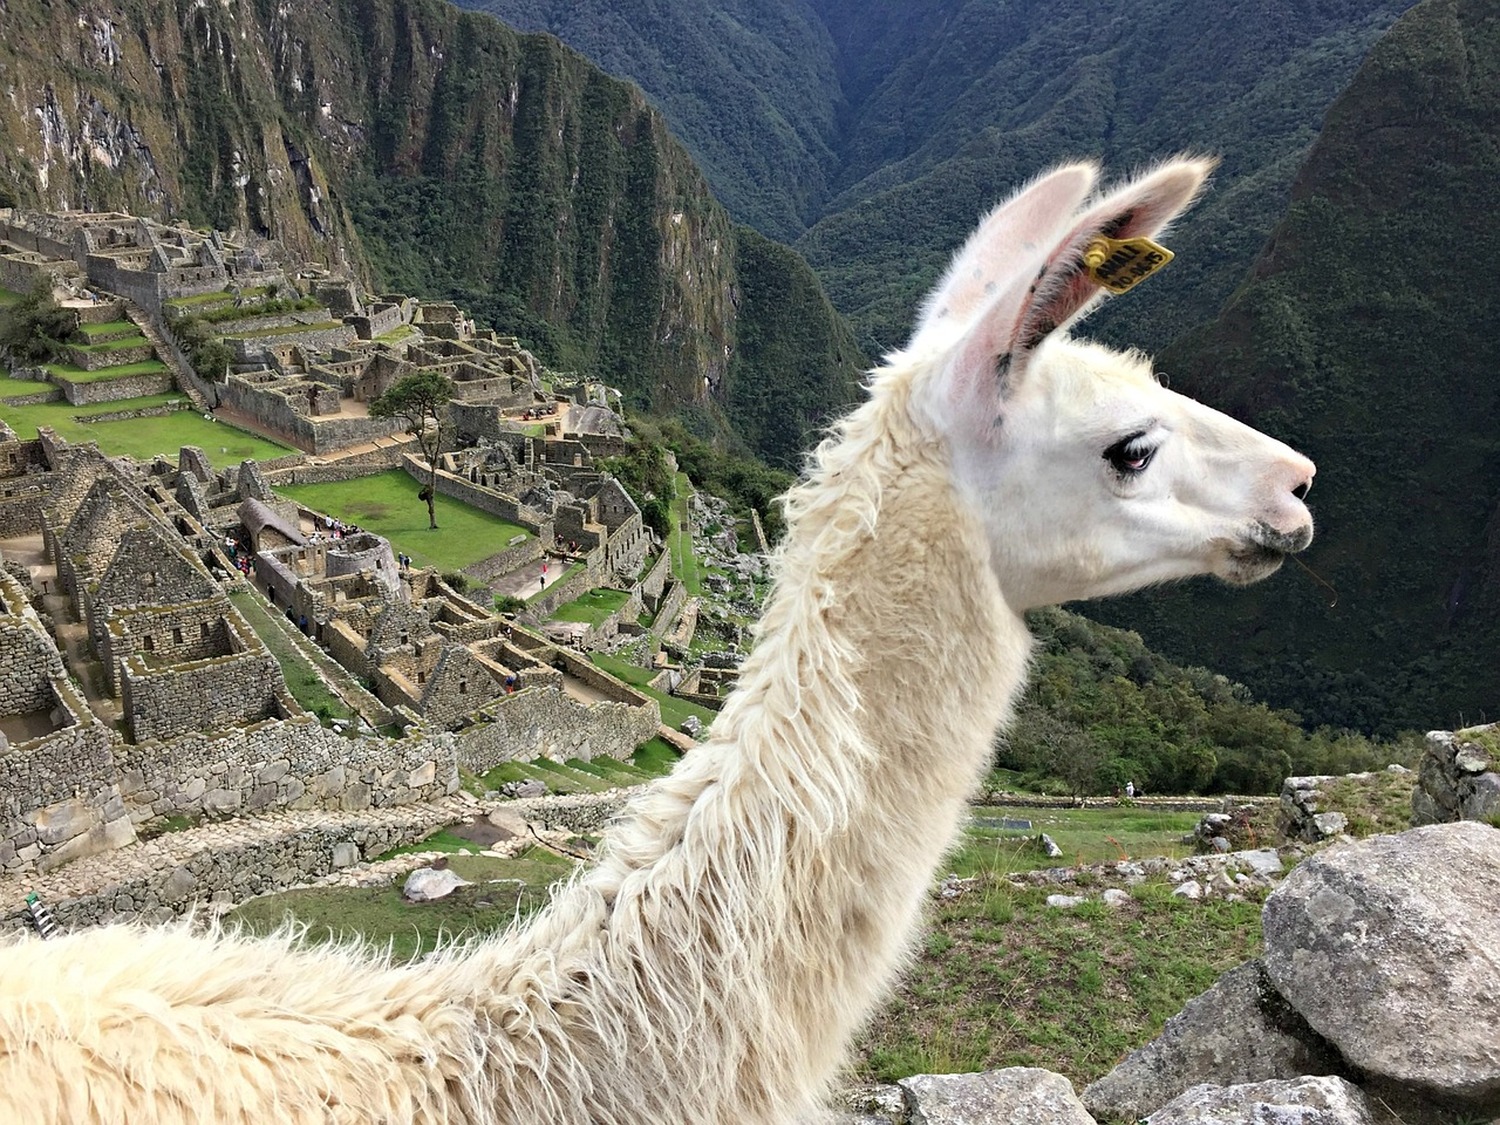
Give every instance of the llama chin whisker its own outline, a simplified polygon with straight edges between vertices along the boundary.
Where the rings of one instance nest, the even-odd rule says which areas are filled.
[[[1338,604],[1339,594],[1335,587],[1295,555],[1288,555],[1290,559],[1303,570],[1316,582],[1327,590],[1331,599],[1328,604],[1328,608],[1333,608]]]

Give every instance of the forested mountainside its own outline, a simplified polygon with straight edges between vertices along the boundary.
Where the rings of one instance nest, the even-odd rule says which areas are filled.
[[[39,0],[8,0],[0,51],[0,190],[29,206],[114,208],[274,237],[298,254],[364,268],[379,287],[458,299],[490,326],[522,336],[551,366],[579,370],[620,386],[635,406],[716,416],[742,402],[775,415],[780,444],[755,446],[773,462],[794,463],[810,429],[848,402],[862,358],[801,259],[790,253],[767,254],[760,237],[733,224],[682,147],[636,88],[612,78],[550,37],[518,34],[490,17],[466,13],[438,0],[336,0],[315,6],[240,0],[208,5],[181,0],[51,5]],[[761,365],[790,351],[819,357],[803,366],[787,400],[777,396],[785,382]],[[783,309],[766,294],[792,291],[807,298]],[[775,311],[763,324],[745,322],[740,309]],[[751,269],[741,270],[741,241],[749,238]]]
[[[716,194],[737,219],[778,240],[795,240],[829,195],[837,163],[833,147],[841,101],[832,43],[816,13],[802,0],[463,0],[459,6],[491,13],[520,30],[551,32],[611,73],[636,81],[662,110],[703,169]]]
[[[1248,4],[1206,5],[1190,0],[1109,0],[1087,5],[1039,0],[945,0],[899,5],[833,0],[780,0],[755,5],[694,0],[588,0],[459,0],[529,27],[549,29],[612,71],[636,80],[664,110],[736,217],[778,237],[790,237],[789,215],[809,227],[797,242],[871,355],[905,340],[913,308],[978,214],[1036,171],[1060,159],[1095,154],[1116,170],[1188,148],[1224,156],[1214,192],[1177,228],[1179,262],[1121,309],[1106,307],[1091,330],[1154,349],[1218,312],[1285,206],[1287,190],[1324,113],[1378,36],[1412,0],[1259,0]]]
[[[1195,584],[1089,608],[1141,630],[1169,654],[1214,667],[1313,720],[1365,728],[1457,726],[1493,718],[1500,703],[1500,329],[1493,265],[1500,257],[1495,208],[1500,199],[1500,7],[1492,0],[1423,0],[1383,38],[1335,106],[1293,189],[1293,201],[1246,281],[1219,318],[1160,357],[1176,386],[1227,408],[1314,456],[1320,471],[1310,498],[1319,532],[1305,559],[1338,591],[1338,601],[1293,567],[1261,586],[1231,591]]]

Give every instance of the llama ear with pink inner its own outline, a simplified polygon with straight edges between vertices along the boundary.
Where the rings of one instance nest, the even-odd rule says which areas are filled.
[[[958,321],[957,347],[946,369],[946,396],[951,410],[990,419],[1014,381],[1020,377],[1033,351],[1048,335],[1079,317],[1105,293],[1084,262],[1085,252],[1100,235],[1118,240],[1154,236],[1192,202],[1216,162],[1211,159],[1179,157],[1103,196],[1080,212],[1078,208],[1093,177],[1092,165],[1069,165],[1041,178],[987,218],[961,251],[928,302],[912,345],[934,339],[949,315]],[[1048,208],[1070,202],[1064,214]]]

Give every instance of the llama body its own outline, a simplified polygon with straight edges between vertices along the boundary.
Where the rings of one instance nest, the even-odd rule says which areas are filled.
[[[1144,360],[1069,341],[1056,332],[1097,296],[1080,263],[1088,238],[1153,233],[1190,199],[1208,168],[1182,161],[1083,208],[1094,170],[1070,165],[1035,183],[986,219],[932,298],[912,343],[873,375],[868,399],[819,450],[811,476],[788,497],[789,530],[757,644],[708,741],[637,799],[607,837],[599,864],[575,879],[525,928],[405,969],[371,964],[359,954],[164,930],[108,929],[7,947],[0,982],[0,1120],[592,1123],[643,1121],[778,1123],[808,1120],[843,1058],[850,1037],[888,988],[920,920],[922,898],[989,758],[991,739],[1023,681],[1029,643],[1023,610],[1201,572],[1251,582],[1312,536],[1301,498],[1313,467],[1284,446],[1157,386]]]

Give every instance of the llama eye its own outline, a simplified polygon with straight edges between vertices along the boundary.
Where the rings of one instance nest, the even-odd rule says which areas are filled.
[[[1145,433],[1136,433],[1120,440],[1108,448],[1103,455],[1117,474],[1123,477],[1129,477],[1143,472],[1154,456],[1157,448],[1144,441]]]

